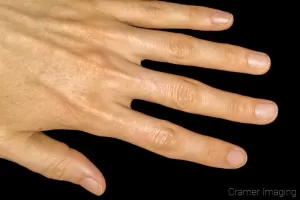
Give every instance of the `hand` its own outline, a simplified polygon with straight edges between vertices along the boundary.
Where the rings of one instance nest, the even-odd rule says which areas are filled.
[[[45,0],[41,1],[21,0],[0,0],[0,112],[0,157],[12,161],[49,178],[67,181],[80,185],[96,195],[102,194],[106,187],[104,178],[100,172],[85,156],[73,149],[44,135],[40,131],[60,129],[78,130],[99,136],[112,137],[129,142],[169,158],[191,161],[209,166],[228,169],[238,168],[244,165],[247,159],[245,151],[238,146],[210,137],[194,133],[169,122],[148,116],[130,109],[131,101],[135,99],[145,100],[187,112],[239,122],[262,125],[270,123],[277,117],[277,105],[271,101],[243,96],[219,90],[189,78],[153,71],[140,66],[141,61],[145,59],[184,65],[189,65],[257,75],[266,73],[270,66],[270,59],[266,54],[227,44],[215,43],[194,38],[190,36],[151,29],[178,28],[219,31],[229,28],[233,22],[232,15],[210,8],[182,5],[157,1],[127,0]]]

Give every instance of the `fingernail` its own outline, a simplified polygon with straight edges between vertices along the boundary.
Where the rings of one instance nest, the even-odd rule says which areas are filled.
[[[260,118],[264,120],[269,120],[267,121],[274,119],[277,115],[278,109],[276,105],[277,104],[271,103],[265,103],[263,104],[258,104],[255,109],[255,113],[258,118]]]
[[[90,192],[96,195],[97,195],[101,196],[99,195],[103,194],[103,189],[101,185],[94,180],[90,178],[87,178],[83,180],[80,184],[81,186]]]
[[[244,165],[247,161],[247,156],[245,152],[241,150],[238,149],[234,149],[230,151],[227,158],[229,163],[230,163],[231,166],[236,167],[240,167]]]
[[[216,24],[227,24],[231,22],[233,18],[233,15],[229,13],[221,11],[216,11],[214,15],[212,17],[212,22]]]
[[[268,55],[261,53],[255,53],[251,54],[248,58],[248,63],[250,67],[258,69],[263,69],[269,67],[270,63],[270,59]]]

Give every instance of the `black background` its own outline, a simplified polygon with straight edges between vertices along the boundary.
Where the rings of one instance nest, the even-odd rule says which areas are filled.
[[[266,75],[258,76],[217,71],[193,67],[179,66],[146,61],[142,64],[148,68],[189,77],[221,89],[254,97],[270,99],[276,102],[279,106],[279,116],[275,122],[265,126],[242,124],[206,117],[189,114],[146,102],[134,101],[132,107],[134,109],[159,118],[168,120],[196,132],[216,137],[241,146],[248,152],[248,162],[243,168],[236,170],[227,170],[211,168],[196,164],[183,161],[171,160],[118,140],[93,136],[81,132],[65,131],[52,131],[46,133],[54,138],[64,142],[85,154],[103,173],[107,182],[107,190],[103,196],[97,197],[76,186],[69,183],[50,180],[33,173],[22,167],[4,160],[0,160],[0,199],[9,199],[16,195],[20,195],[25,198],[41,197],[39,198],[55,197],[59,199],[63,197],[89,199],[195,199],[220,197],[235,198],[228,195],[228,188],[253,189],[260,189],[265,188],[278,190],[283,189],[297,189],[298,172],[296,172],[298,159],[296,138],[299,133],[298,129],[292,129],[292,112],[297,107],[288,91],[295,93],[294,85],[289,84],[292,79],[291,68],[296,68],[296,62],[292,65],[287,64],[287,53],[293,49],[282,47],[290,31],[285,8],[283,3],[272,1],[268,4],[258,0],[247,1],[219,0],[204,0],[195,2],[182,0],[177,2],[216,8],[230,12],[234,15],[235,19],[233,27],[227,31],[217,32],[206,32],[182,30],[171,30],[184,33],[200,38],[220,42],[229,43],[268,53],[272,60],[272,68]]]

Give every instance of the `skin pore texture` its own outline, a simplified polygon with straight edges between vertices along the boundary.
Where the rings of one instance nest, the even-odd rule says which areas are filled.
[[[103,175],[84,155],[62,143],[54,140],[43,134],[42,131],[62,129],[82,131],[99,136],[116,138],[136,145],[169,158],[189,161],[208,166],[227,169],[235,169],[244,165],[248,159],[246,153],[242,148],[218,139],[192,132],[172,123],[145,115],[131,109],[131,100],[136,99],[148,101],[186,112],[229,120],[235,122],[262,125],[271,123],[276,117],[278,112],[277,106],[273,101],[243,96],[213,88],[200,82],[185,77],[159,72],[141,67],[141,61],[146,59],[163,62],[257,75],[265,74],[270,68],[270,59],[266,54],[241,47],[198,39],[183,34],[166,32],[162,29],[187,29],[207,31],[221,31],[229,28],[233,22],[233,15],[215,9],[197,6],[190,6],[151,0],[0,0],[0,157],[19,164],[46,177],[78,184],[96,195],[100,195],[105,191],[106,185]]]

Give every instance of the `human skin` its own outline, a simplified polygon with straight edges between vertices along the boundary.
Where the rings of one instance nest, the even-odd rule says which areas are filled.
[[[256,75],[262,75],[270,69],[270,59],[266,54],[241,47],[198,39],[187,35],[163,31],[163,29],[189,29],[207,31],[221,31],[229,28],[233,22],[233,16],[228,13],[205,7],[182,5],[158,1],[124,0],[0,0],[0,157],[19,164],[46,177],[78,184],[96,195],[100,195],[105,191],[106,185],[103,175],[84,155],[62,143],[54,140],[45,135],[40,131],[63,129],[68,130],[78,130],[99,136],[116,138],[136,145],[171,159],[185,160],[213,167],[228,169],[235,169],[243,166],[247,160],[246,152],[240,147],[221,140],[192,132],[167,121],[154,118],[132,110],[130,106],[133,99],[139,99],[156,103],[172,108],[191,113],[224,119],[241,123],[262,125],[270,123],[277,117],[278,109],[273,101],[244,96],[216,89],[195,80],[180,76],[155,71],[139,66],[144,59]]]

